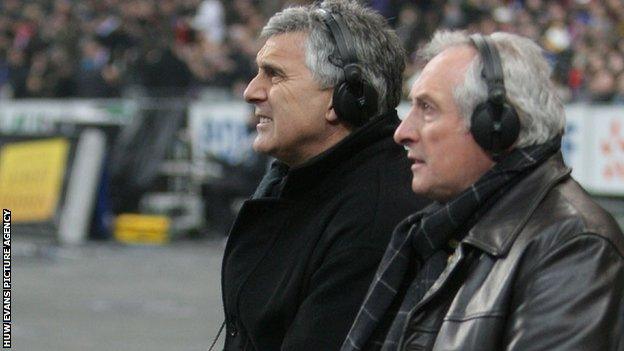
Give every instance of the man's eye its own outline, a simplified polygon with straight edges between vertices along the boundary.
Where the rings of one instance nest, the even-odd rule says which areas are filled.
[[[425,101],[420,101],[418,102],[418,106],[421,110],[425,111],[429,111],[433,109],[433,108],[430,104]]]
[[[265,75],[273,82],[277,82],[283,79],[283,75],[278,72],[274,70],[266,70]]]

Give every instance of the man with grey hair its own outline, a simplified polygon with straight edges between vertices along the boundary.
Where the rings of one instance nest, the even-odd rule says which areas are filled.
[[[255,150],[276,158],[251,199],[245,202],[231,230],[223,260],[222,277],[223,300],[226,319],[225,350],[337,350],[344,339],[380,261],[394,226],[408,214],[423,207],[425,202],[409,191],[409,163],[401,147],[393,142],[392,135],[399,123],[395,108],[400,100],[404,54],[396,37],[381,16],[353,1],[329,0],[312,6],[288,8],[272,17],[261,33],[266,42],[257,55],[258,73],[245,89],[244,98],[254,106],[259,122],[256,127],[258,133],[253,145]]]
[[[410,92],[412,107],[394,134],[395,141],[405,147],[412,164],[412,190],[436,201],[432,205],[408,217],[398,225],[354,323],[341,349],[349,350],[624,350],[624,238],[617,224],[572,178],[562,159],[560,144],[565,122],[563,107],[550,80],[550,70],[540,48],[531,40],[509,33],[495,33],[489,36],[441,31],[419,52],[426,64]]]

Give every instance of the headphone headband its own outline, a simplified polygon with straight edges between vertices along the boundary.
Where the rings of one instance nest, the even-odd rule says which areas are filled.
[[[502,68],[502,63],[499,52],[491,41],[481,34],[474,34],[469,37],[477,49],[483,62],[483,69],[482,74],[488,88],[488,99],[498,103],[504,102],[506,93],[504,83],[504,74]]]
[[[358,61],[354,53],[347,47],[348,39],[352,39],[349,36],[349,32],[345,29],[343,30],[344,26],[339,16],[334,16],[334,14],[323,9],[318,9],[321,11],[323,20],[330,30],[330,33],[336,44],[342,63],[343,67],[350,63],[354,63]]]

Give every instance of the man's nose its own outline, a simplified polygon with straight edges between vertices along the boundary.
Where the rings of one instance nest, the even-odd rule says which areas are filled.
[[[406,146],[413,143],[418,142],[419,138],[419,133],[415,124],[412,119],[408,116],[402,121],[395,131],[393,138],[395,143]]]
[[[243,94],[245,100],[249,103],[255,103],[263,101],[267,99],[267,93],[266,88],[263,83],[260,77],[257,75],[250,81],[245,90]]]

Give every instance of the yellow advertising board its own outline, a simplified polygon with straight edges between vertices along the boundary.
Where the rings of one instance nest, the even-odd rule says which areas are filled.
[[[0,207],[12,210],[14,223],[44,221],[53,219],[60,199],[70,143],[67,139],[60,138],[42,140],[8,143],[2,146],[0,150]]]
[[[114,235],[115,239],[123,243],[132,244],[163,244],[169,241],[168,233],[170,225],[170,220],[167,216],[154,215],[128,214],[121,214],[116,218],[115,223]]]

